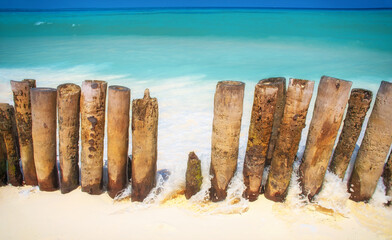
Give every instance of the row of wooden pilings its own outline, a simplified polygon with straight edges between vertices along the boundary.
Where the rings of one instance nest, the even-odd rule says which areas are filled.
[[[8,182],[15,186],[23,185],[22,174],[19,167],[19,151],[23,171],[24,183],[28,185],[38,185],[41,191],[55,191],[60,187],[62,193],[67,193],[79,187],[79,128],[81,124],[81,175],[80,182],[82,191],[92,194],[100,194],[103,189],[103,160],[107,83],[103,81],[88,80],[83,82],[82,88],[74,84],[62,84],[57,89],[49,88],[36,88],[35,80],[28,79],[21,81],[10,81],[14,97],[15,108],[8,104],[0,104],[1,155],[1,178],[4,185],[7,181],[6,168],[8,172]],[[156,98],[150,98],[148,88],[144,94],[144,99],[134,99],[132,109],[132,130],[133,138],[132,145],[133,153],[132,168],[137,170],[132,171],[132,199],[141,202],[155,185],[157,153],[158,106]],[[126,187],[128,183],[128,160],[130,96],[130,89],[122,86],[110,86],[108,94],[108,119],[107,123],[108,151],[108,180],[107,189],[110,196],[115,197],[117,193]],[[56,163],[56,144],[57,116],[58,114],[60,177],[60,185],[58,178],[58,171]],[[6,159],[8,164],[5,166]]]
[[[52,191],[59,188],[58,174],[56,162],[56,134],[58,114],[60,173],[60,187],[62,193],[70,192],[79,186],[79,125],[81,125],[81,191],[99,195],[103,189],[103,157],[107,82],[92,80],[83,81],[82,88],[74,84],[62,84],[57,89],[47,88],[36,88],[35,80],[26,79],[22,81],[11,81],[15,108],[8,104],[0,104],[0,176],[2,184],[8,182],[16,186],[24,184],[37,185],[44,191]],[[261,81],[256,85],[243,172],[246,189],[243,196],[254,202],[263,191],[266,198],[275,201],[285,201],[301,136],[314,88],[314,81],[291,78],[286,91],[286,78],[270,78]],[[345,174],[372,100],[372,92],[364,89],[351,89],[351,82],[335,78],[323,76],[320,81],[305,150],[300,168],[300,182],[303,194],[311,200],[321,189],[327,168],[343,180]],[[392,195],[391,185],[392,157],[385,163],[392,141],[392,83],[382,81],[377,95],[348,185],[352,201],[368,201],[374,193],[378,180],[383,173],[388,196]],[[233,81],[222,81],[217,84],[214,102],[214,118],[213,122],[210,172],[212,176],[210,194],[211,201],[220,201],[226,198],[228,185],[236,172],[245,83]],[[132,101],[132,171],[132,201],[142,201],[155,185],[157,157],[158,105],[157,98],[150,98],[148,88],[143,98]],[[110,196],[114,197],[128,185],[128,144],[130,101],[130,89],[120,86],[109,86],[107,118],[108,180],[107,190]],[[189,155],[186,177],[186,197],[189,198],[200,190],[202,179],[200,161],[192,151]],[[348,103],[347,111],[340,137],[334,152],[333,147]],[[265,187],[262,186],[264,167],[270,165],[270,170]],[[19,167],[19,152],[22,164],[23,176]]]

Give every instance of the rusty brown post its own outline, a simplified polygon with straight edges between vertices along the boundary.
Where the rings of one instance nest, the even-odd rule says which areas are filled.
[[[283,118],[281,122],[280,129],[273,156],[264,194],[267,199],[278,202],[282,202],[285,200],[289,186],[293,169],[293,164],[297,153],[302,131],[305,126],[306,118],[308,109],[313,93],[314,85],[314,81],[311,81],[299,79],[290,79],[286,99]]]
[[[355,165],[348,183],[348,189],[351,194],[350,199],[357,201],[368,201],[372,196],[376,188],[379,179],[382,173],[385,161],[387,157],[392,141],[392,83],[388,82],[382,81],[376,97],[375,103],[367,125],[366,131],[356,159]]]
[[[31,106],[30,93],[30,89],[36,87],[36,81],[33,79],[25,79],[22,81],[15,81],[11,80],[11,86],[13,93],[15,109],[16,121],[18,133],[20,153],[23,171],[24,179],[26,185],[38,185],[36,170],[34,160],[32,133]]]
[[[87,80],[82,83],[80,104],[81,120],[81,143],[82,147],[81,160],[81,183],[82,191],[95,195],[102,193],[103,181],[102,182],[103,172],[103,160],[104,140],[105,118],[106,94],[107,88],[107,84],[105,81],[93,80]]]
[[[392,199],[392,152],[389,156],[388,160],[384,167],[383,174],[383,181],[386,188],[386,196],[390,197],[391,200],[388,201],[387,205],[391,205]]]
[[[300,183],[302,187],[302,193],[311,200],[321,189],[326,171],[332,152],[335,141],[344,113],[348,100],[352,82],[330,77],[323,76],[320,81],[312,119],[310,125],[306,146],[300,169]]]
[[[107,128],[108,140],[107,146],[108,162],[108,183],[107,188],[109,196],[113,198],[122,190],[125,189],[128,183],[127,170],[129,135],[129,126],[130,118],[129,114],[130,108],[130,89],[122,86],[110,86],[108,94],[108,124]]]
[[[0,137],[3,138],[2,142],[4,142],[5,146],[7,162],[8,182],[15,186],[21,186],[23,183],[23,178],[22,173],[20,169],[19,162],[19,151],[17,142],[18,142],[16,130],[15,115],[14,109],[11,105],[4,103],[0,103]]]
[[[132,201],[143,201],[145,198],[156,185],[157,151],[158,116],[158,103],[156,98],[151,98],[148,88],[144,93],[144,99],[135,99],[132,103],[132,192],[131,197]]]
[[[244,185],[245,183],[246,188],[243,196],[251,201],[257,200],[261,189],[265,161],[273,127],[275,110],[276,108],[280,82],[271,81],[267,80],[261,80],[255,87],[254,98],[249,129],[248,139],[243,171]]]
[[[57,190],[59,186],[58,177],[58,171],[56,161],[56,147],[57,113],[56,109],[57,105],[57,90],[52,88],[32,88],[31,93],[32,128],[33,145],[34,153],[34,157],[37,174],[38,184],[41,191],[52,191]]]
[[[214,99],[214,114],[212,134],[211,160],[210,173],[212,176],[210,192],[210,199],[215,202],[224,200],[227,195],[227,187],[235,173],[238,159],[239,139],[241,127],[241,122],[243,110],[243,102],[245,85],[243,82],[233,81],[222,81],[217,83]]]
[[[58,113],[59,135],[59,149],[60,171],[61,175],[60,182],[61,193],[65,194],[75,189],[79,186],[79,123],[80,113],[79,115],[80,95],[81,90],[79,86],[71,83],[59,85],[57,89]]]
[[[269,143],[268,148],[265,164],[265,166],[269,166],[271,163],[272,158],[278,136],[279,130],[283,115],[286,99],[286,79],[282,77],[278,77],[274,78],[270,78],[263,81],[274,82],[278,88],[278,92],[277,96],[276,107],[274,114],[273,124],[272,131]]]
[[[339,178],[344,179],[345,174],[357,141],[361,131],[364,119],[369,108],[372,100],[372,92],[368,90],[362,89],[353,89],[349,98],[348,107],[342,131],[339,138],[339,141],[335,149],[329,168],[332,173],[336,174]]]
[[[200,191],[203,180],[201,169],[201,162],[197,156],[194,152],[190,152],[188,158],[187,168],[186,173],[186,184],[185,195],[186,199],[189,199],[198,192]]]
[[[5,186],[7,183],[7,155],[5,143],[3,137],[1,133],[0,135],[0,186]]]

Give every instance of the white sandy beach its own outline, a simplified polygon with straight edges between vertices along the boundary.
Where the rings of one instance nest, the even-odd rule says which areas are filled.
[[[105,193],[98,196],[92,196],[81,192],[80,188],[66,195],[61,195],[60,191],[50,192],[42,192],[32,187],[17,187],[7,186],[0,188],[0,239],[176,239],[336,239],[392,239],[392,209],[361,203],[347,201],[346,205],[348,212],[343,214],[326,209],[313,204],[295,208],[287,204],[275,203],[266,199],[262,196],[255,202],[251,203],[245,208],[236,209],[234,203],[231,214],[217,211],[224,203],[213,204],[209,203],[204,204],[187,201],[183,195],[178,195],[159,204],[150,205],[135,203],[125,200],[116,203]]]

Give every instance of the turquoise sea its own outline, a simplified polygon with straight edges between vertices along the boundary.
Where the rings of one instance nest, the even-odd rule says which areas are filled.
[[[157,97],[159,103],[158,168],[169,168],[173,175],[170,180],[173,187],[183,184],[187,154],[194,149],[203,161],[203,171],[208,174],[212,120],[213,97],[217,80],[237,80],[246,82],[246,87],[240,147],[239,172],[245,151],[254,86],[259,79],[277,76],[292,77],[318,81],[322,74],[353,81],[353,87],[370,88],[375,94],[381,81],[392,81],[392,10],[363,10],[359,11],[321,10],[213,9],[129,9],[124,10],[80,10],[74,11],[0,12],[0,102],[12,102],[9,80],[20,80],[26,78],[36,78],[38,86],[54,87],[65,82],[81,83],[84,79],[99,79],[108,81],[110,85],[124,85],[132,89],[132,99],[142,97],[144,88],[150,88],[151,95]],[[310,108],[308,116],[309,123],[312,111]],[[318,90],[315,86],[314,97]]]

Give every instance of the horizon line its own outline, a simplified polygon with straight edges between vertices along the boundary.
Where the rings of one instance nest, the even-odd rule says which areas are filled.
[[[119,10],[152,10],[157,9],[168,10],[185,9],[183,10],[190,9],[258,9],[263,10],[261,9],[270,10],[327,10],[325,11],[332,10],[339,10],[343,11],[348,10],[360,11],[373,10],[392,10],[392,7],[383,8],[379,7],[369,8],[370,7],[358,8],[328,8],[306,7],[108,7],[110,8],[104,7],[87,7],[85,8],[0,8],[0,12],[39,12],[62,11],[96,11]]]

